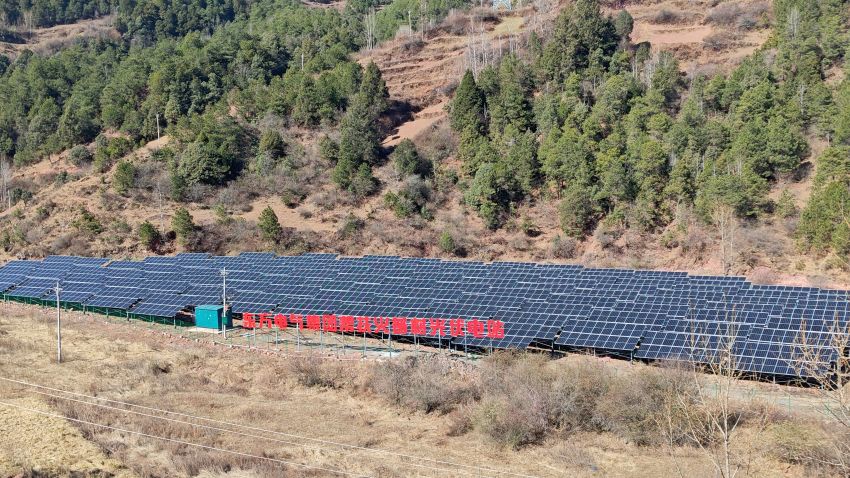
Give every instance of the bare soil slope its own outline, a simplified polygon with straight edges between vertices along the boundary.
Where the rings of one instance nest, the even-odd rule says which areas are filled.
[[[101,37],[118,38],[120,34],[113,26],[115,16],[106,16],[94,19],[82,20],[72,24],[57,25],[52,27],[38,28],[28,31],[22,29],[17,32],[24,38],[26,42],[16,43],[0,42],[0,53],[15,58],[22,50],[31,50],[37,53],[49,53],[57,50],[80,38]]]

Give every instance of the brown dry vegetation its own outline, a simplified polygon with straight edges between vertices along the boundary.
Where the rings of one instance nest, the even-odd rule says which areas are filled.
[[[495,14],[481,10],[453,14],[423,38],[401,37],[360,55],[361,62],[375,61],[382,71],[393,100],[410,105],[414,113],[384,140],[389,149],[405,138],[414,139],[421,153],[435,163],[437,175],[430,185],[436,198],[430,206],[435,219],[397,218],[385,204],[383,194],[405,187],[389,163],[374,170],[382,191],[362,203],[330,184],[328,163],[321,159],[313,131],[287,131],[288,156],[296,167],[297,174],[250,174],[217,191],[201,187],[190,190],[188,208],[202,231],[187,246],[219,253],[228,253],[271,248],[261,240],[255,219],[267,205],[274,210],[286,231],[279,253],[296,253],[308,250],[354,254],[398,254],[412,256],[452,256],[437,246],[437,238],[446,231],[454,237],[464,257],[482,260],[553,260],[578,262],[589,266],[670,269],[713,274],[722,273],[717,232],[693,218],[690,211],[679,211],[674,226],[651,235],[602,226],[590,240],[575,242],[560,234],[555,198],[544,194],[518,207],[513,221],[499,231],[489,231],[477,216],[467,209],[454,179],[460,167],[454,158],[455,140],[446,123],[444,109],[461,72],[471,64],[470,42],[489,59],[507,50],[514,36],[522,54],[522,37],[533,29],[545,29],[560,10],[558,3],[540,1],[514,12]],[[149,159],[152,152],[168,143],[165,138],[140,147],[124,159],[135,163],[139,171],[137,185],[124,197],[112,190],[112,171],[101,174],[70,164],[65,153],[14,172],[13,186],[35,191],[35,198],[0,214],[0,226],[14,232],[3,258],[61,253],[140,257],[150,253],[139,244],[137,229],[144,220],[167,232],[172,215],[179,205],[157,191],[168,188],[164,163]],[[765,42],[770,5],[762,1],[732,2],[668,0],[625,2],[635,19],[634,41],[650,41],[658,49],[674,51],[685,71],[727,69]],[[794,284],[844,286],[850,284],[846,266],[799,255],[793,240],[794,218],[755,226],[742,225],[731,273]],[[788,188],[800,209],[807,201],[811,172],[801,180],[792,177],[778,185],[771,198]],[[94,236],[82,234],[72,226],[82,206],[98,219],[106,232]],[[183,248],[171,241],[157,252],[170,253]],[[218,217],[214,207],[220,203],[227,217]],[[813,157],[823,147],[812,141]],[[533,225],[534,234],[527,234],[525,224]],[[624,2],[607,2],[612,9]]]
[[[25,41],[17,43],[0,42],[0,53],[15,58],[21,51],[30,50],[36,53],[47,54],[55,52],[83,38],[116,38],[121,35],[113,26],[115,18],[113,14],[94,19],[81,20],[75,23],[42,28],[36,28],[29,31],[21,27],[16,33]]]
[[[657,367],[579,356],[551,360],[541,355],[501,354],[471,362],[430,354],[404,354],[401,359],[338,360],[318,355],[284,355],[216,346],[205,340],[189,341],[164,332],[166,328],[147,330],[123,323],[68,313],[63,331],[65,363],[55,364],[53,317],[49,310],[38,312],[14,304],[3,304],[0,322],[0,376],[116,401],[97,408],[81,396],[58,398],[61,394],[0,381],[0,401],[80,420],[280,460],[371,476],[499,476],[489,469],[531,476],[715,476],[719,435],[708,425],[719,412],[714,400],[707,400],[697,390],[721,390],[724,382],[677,368]],[[85,476],[334,476],[326,471],[312,470],[165,441],[44,416],[0,404],[0,476],[18,473],[28,476],[80,473]],[[823,463],[836,461],[831,444],[845,435],[817,412],[818,394],[805,390],[751,382],[736,382],[729,388],[735,424],[730,441],[733,465],[739,476],[834,476],[836,471]],[[153,409],[136,409],[133,415],[119,401],[221,420],[213,423],[182,415],[169,422]],[[299,437],[333,441],[335,445],[311,442]]]

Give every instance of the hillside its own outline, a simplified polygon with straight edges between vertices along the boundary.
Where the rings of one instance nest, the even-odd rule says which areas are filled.
[[[570,3],[537,2],[514,11],[458,10],[435,17],[427,31],[404,34],[404,21],[398,37],[380,42],[372,51],[362,47],[352,55],[363,68],[374,61],[388,90],[388,108],[378,123],[383,157],[370,166],[378,188],[362,197],[335,185],[334,159],[325,158],[320,140],[324,135],[339,141],[339,122],[347,99],[337,99],[335,118],[297,124],[278,113],[261,113],[255,86],[237,86],[233,93],[216,97],[218,116],[224,109],[255,147],[260,135],[274,128],[284,142],[286,164],[260,171],[255,165],[254,153],[239,152],[246,166],[242,176],[215,184],[197,184],[175,199],[171,189],[169,160],[196,136],[198,126],[169,120],[163,139],[156,139],[152,110],[147,110],[141,135],[127,132],[129,118],[104,127],[101,143],[85,142],[86,149],[92,153],[124,137],[130,144],[109,157],[102,172],[88,162],[73,163],[70,150],[26,152],[35,159],[14,167],[9,188],[22,200],[1,212],[5,257],[67,253],[138,257],[151,253],[139,240],[138,228],[146,220],[162,233],[155,252],[166,253],[189,248],[226,253],[271,248],[288,253],[310,250],[350,254],[455,255],[484,260],[546,260],[575,261],[594,266],[682,269],[698,273],[741,273],[758,282],[825,285],[850,285],[848,270],[829,250],[802,250],[795,232],[800,213],[809,202],[820,155],[829,143],[811,124],[803,129],[807,150],[793,173],[771,174],[764,199],[774,204],[790,192],[796,214],[785,218],[768,212],[739,218],[733,241],[734,258],[725,257],[719,240],[721,231],[689,206],[649,229],[605,225],[600,213],[582,237],[567,238],[559,210],[562,195],[542,182],[521,200],[512,200],[498,228],[487,223],[463,197],[474,175],[465,172],[459,144],[462,135],[450,127],[446,113],[465,70],[481,71],[512,52],[531,63],[535,61],[529,34],[545,38],[551,35],[558,16]],[[772,5],[766,2],[665,1],[603,2],[603,11],[614,16],[622,5],[635,21],[629,38],[634,47],[649,41],[653,53],[672,52],[682,76],[681,101],[689,97],[685,87],[698,75],[729,75],[750,55],[763,47],[769,57],[778,51],[770,32],[775,20]],[[412,139],[420,155],[437,165],[424,190],[427,214],[400,214],[386,199],[387,193],[400,193],[413,186],[397,172],[389,153],[405,139]],[[198,227],[191,241],[173,239],[172,218],[179,207],[185,207]],[[272,209],[283,229],[273,245],[264,240],[257,224],[265,207]],[[125,162],[135,165],[131,187],[116,191],[116,168]],[[827,84],[838,85],[843,80],[842,63],[835,63],[827,69]],[[282,98],[281,110],[294,115],[298,99]],[[280,85],[296,85],[300,80],[287,73]],[[452,238],[452,250],[439,245],[444,235]],[[276,101],[274,79],[265,90]],[[308,5],[312,10],[326,12],[325,4]],[[317,65],[315,75],[331,72]],[[262,25],[259,12],[251,25]],[[86,230],[88,218],[98,223]]]

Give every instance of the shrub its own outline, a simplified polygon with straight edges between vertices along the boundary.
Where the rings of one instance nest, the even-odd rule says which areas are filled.
[[[798,211],[793,195],[785,188],[777,201],[775,211],[781,218],[790,218],[796,216]]]
[[[113,174],[113,186],[116,192],[124,196],[135,184],[136,168],[131,162],[121,160],[118,163]]]
[[[675,229],[667,229],[661,236],[659,240],[662,246],[667,249],[674,249],[679,246],[679,232]]]
[[[21,201],[25,203],[31,201],[34,195],[31,191],[18,187],[14,187],[16,188],[12,188],[9,194],[11,204],[14,205]]]
[[[56,176],[54,181],[57,186],[60,186],[65,184],[70,181],[71,178],[68,172],[63,170],[59,173]]]
[[[102,135],[97,137],[93,164],[95,169],[99,172],[105,172],[111,167],[115,160],[123,156],[133,149],[134,144],[130,139],[122,137],[107,138]]]
[[[737,39],[737,37],[734,33],[727,31],[721,31],[706,36],[703,40],[704,45],[708,48],[715,51],[721,51],[733,45]]]
[[[52,210],[55,205],[51,203],[51,204],[39,206],[36,210],[35,220],[39,221],[43,221],[49,217],[50,217]]]
[[[438,241],[438,248],[445,253],[455,255],[459,248],[457,242],[452,234],[448,231],[443,231],[440,235]]]
[[[681,370],[673,368],[664,369],[647,369],[610,381],[605,393],[599,395],[595,418],[601,430],[613,432],[630,442],[640,446],[668,443],[680,445],[689,441],[691,427],[701,427],[701,423],[694,423],[695,417],[703,419],[705,415],[696,414],[695,387],[693,380]]]
[[[581,431],[587,431],[595,429],[597,425],[597,403],[609,390],[613,378],[604,367],[581,360],[576,363],[569,364],[557,372],[556,376],[552,384],[553,418],[553,425],[563,432]]]
[[[651,17],[651,22],[658,24],[669,24],[679,22],[682,18],[679,12],[676,12],[663,8]]]
[[[487,364],[486,371],[482,377],[483,397],[473,420],[479,430],[499,444],[514,448],[541,442],[553,425],[550,419],[553,407],[551,385],[553,377],[542,365],[543,357],[524,356],[499,373],[500,364],[493,362]]]
[[[409,356],[404,359],[389,361],[373,370],[368,383],[369,389],[387,399],[390,403],[426,413],[438,412],[447,413],[455,409],[458,405],[477,398],[477,391],[475,386],[451,373],[452,361],[443,357],[435,356],[417,357]]]
[[[93,156],[89,149],[81,145],[77,145],[72,148],[69,152],[68,158],[71,163],[79,167],[88,164],[92,162]]]
[[[365,225],[365,221],[350,213],[349,213],[343,225],[339,231],[339,235],[343,238],[352,238],[362,230]]]
[[[89,211],[85,208],[80,208],[79,215],[72,223],[74,227],[83,232],[93,235],[99,234],[103,231],[103,227],[99,220]]]
[[[398,177],[406,177],[415,174],[424,177],[431,175],[432,171],[432,166],[430,162],[420,156],[413,142],[408,139],[401,141],[394,151],[391,156]]]
[[[409,217],[416,214],[426,217],[429,215],[426,206],[432,195],[430,184],[418,176],[413,175],[407,178],[401,190],[397,193],[390,192],[385,195],[384,202],[387,207],[394,211],[397,217],[402,218]]]
[[[337,382],[332,373],[326,373],[321,360],[312,359],[301,357],[296,357],[288,362],[290,367],[291,372],[295,375],[297,382],[301,385],[307,387],[316,387],[337,388]]]
[[[162,238],[160,233],[153,224],[148,221],[144,221],[139,228],[139,235],[140,241],[149,251],[155,251],[158,247]]]
[[[532,219],[527,216],[524,216],[520,224],[520,228],[526,236],[531,237],[536,237],[540,235],[541,231],[533,221]]]
[[[766,429],[766,434],[772,444],[771,453],[777,458],[788,463],[802,465],[807,467],[818,468],[824,464],[833,462],[834,451],[829,444],[831,440],[835,440],[839,438],[830,438],[828,434],[813,423],[806,424],[794,421],[782,421],[771,425]]]
[[[560,259],[571,259],[575,257],[577,250],[577,242],[571,238],[558,235],[553,239],[550,251],[553,258]]]
[[[234,220],[227,208],[223,203],[217,203],[213,209],[217,225],[227,225],[232,224]]]
[[[736,22],[742,14],[742,9],[737,3],[727,2],[728,3],[723,3],[711,9],[706,16],[705,20],[710,23],[720,26],[730,26]]]

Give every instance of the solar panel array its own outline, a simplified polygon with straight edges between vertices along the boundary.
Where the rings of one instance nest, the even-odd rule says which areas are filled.
[[[745,372],[786,376],[808,375],[836,360],[832,342],[838,329],[846,330],[848,317],[848,292],[815,288],[754,285],[739,277],[695,276],[677,272],[584,268],[580,266],[508,262],[489,263],[389,256],[342,257],[328,253],[281,257],[270,253],[244,253],[238,256],[213,256],[206,254],[181,254],[171,257],[156,256],[140,261],[120,261],[54,255],[40,261],[13,261],[0,268],[0,292],[9,298],[52,300],[56,283],[60,283],[62,300],[93,308],[119,309],[132,314],[169,317],[200,304],[221,303],[223,269],[227,271],[227,299],[235,314],[270,312],[388,317],[460,318],[504,321],[504,339],[466,337],[443,338],[455,346],[526,349],[532,345],[565,350],[586,349],[650,360],[686,360],[710,364],[728,350],[734,355],[736,367]],[[802,370],[796,364],[803,355],[816,357],[814,369]]]

